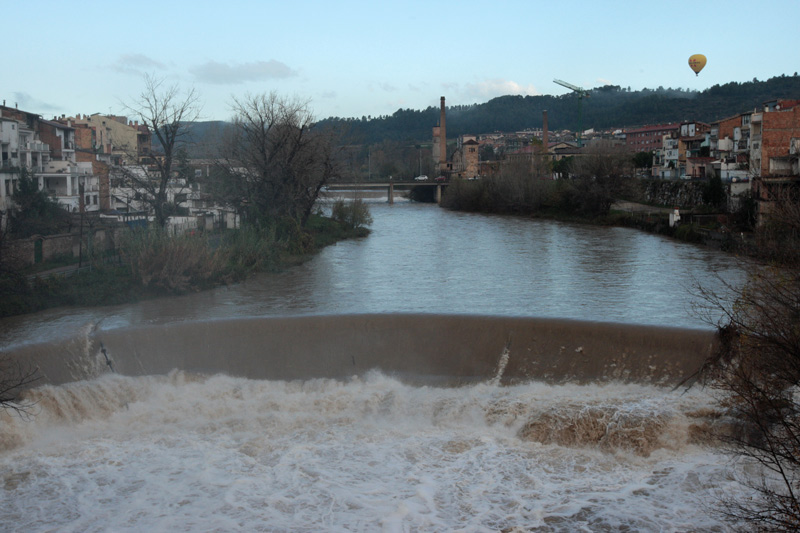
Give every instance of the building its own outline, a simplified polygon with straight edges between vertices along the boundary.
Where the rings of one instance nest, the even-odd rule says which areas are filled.
[[[77,163],[75,130],[70,121],[46,120],[36,114],[0,105],[2,169],[0,173],[0,207],[4,212],[14,208],[12,199],[21,168],[26,168],[38,183],[39,189],[45,191],[64,208],[71,212],[77,212],[82,209],[92,211],[100,209],[99,194],[99,183],[90,162]]]
[[[451,174],[461,178],[474,178],[480,175],[479,165],[480,161],[479,154],[480,143],[476,139],[475,135],[464,135],[458,138],[458,145],[451,158],[450,166]]]
[[[712,166],[715,174],[719,176],[725,182],[747,182],[751,176],[750,161],[750,124],[752,112],[740,114],[712,123],[710,131],[710,154],[713,159]]]
[[[759,202],[759,223],[763,222],[764,215],[768,214],[774,201],[787,189],[797,190],[800,185],[800,165],[798,161],[800,154],[800,100],[777,100],[764,103],[761,112],[752,113],[750,123],[751,167],[756,174],[753,178],[752,190]]]
[[[709,174],[708,168],[712,160],[710,156],[710,124],[690,121],[681,124],[678,139],[678,170],[680,178],[693,179],[705,179]]]
[[[96,153],[108,155],[112,164],[147,164],[152,156],[152,135],[145,125],[141,125],[136,121],[130,121],[123,116],[95,114],[85,115],[78,114],[74,119],[74,125],[86,125],[94,131],[93,146]]]
[[[624,130],[625,144],[628,150],[632,152],[655,151],[661,148],[664,135],[670,135],[679,131],[680,125],[676,123],[665,124],[646,126],[637,128]]]
[[[672,133],[663,136],[661,148],[655,151],[652,170],[652,176],[661,179],[677,179],[680,177],[679,164],[679,141],[676,133]]]

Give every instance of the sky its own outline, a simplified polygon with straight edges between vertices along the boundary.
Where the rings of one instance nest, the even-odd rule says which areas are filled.
[[[703,90],[718,84],[759,80],[800,71],[800,0],[751,1],[593,1],[483,0],[440,1],[340,0],[220,1],[146,0],[133,1],[2,1],[0,97],[9,105],[44,116],[102,113],[122,115],[143,91],[145,74],[198,95],[204,120],[230,120],[233,99],[275,91],[279,96],[306,101],[316,118],[390,115],[399,109],[438,107],[442,95],[448,106],[482,103],[501,95],[559,95],[570,91],[553,82],[556,78],[587,89],[611,84],[634,90],[663,87]],[[699,77],[690,70],[687,58],[699,52],[709,59]]]

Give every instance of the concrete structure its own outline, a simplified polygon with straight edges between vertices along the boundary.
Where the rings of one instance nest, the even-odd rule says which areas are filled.
[[[105,363],[97,359],[97,365],[74,363],[87,360],[85,353],[98,354],[101,342],[114,356],[116,370],[124,375],[165,374],[177,368],[191,372],[218,372],[255,379],[291,380],[304,379],[347,379],[379,369],[391,375],[428,385],[435,383],[459,385],[472,382],[510,384],[533,379],[553,383],[602,383],[633,382],[675,386],[696,375],[718,345],[714,331],[538,318],[500,317],[393,313],[382,315],[344,315],[227,319],[125,328],[99,329],[79,338],[17,345],[7,352],[10,363],[21,361],[45,370],[40,384],[57,384],[95,376]],[[501,360],[503,372],[497,372]]]

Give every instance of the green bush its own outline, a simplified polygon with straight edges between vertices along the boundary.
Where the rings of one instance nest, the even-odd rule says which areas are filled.
[[[226,261],[225,281],[232,281],[242,279],[252,272],[273,270],[276,266],[280,257],[280,249],[276,237],[275,227],[264,228],[251,226],[245,226],[227,234],[220,249]]]
[[[334,204],[331,218],[343,225],[348,229],[355,229],[371,225],[373,221],[368,206],[359,197],[349,202],[341,200],[337,200]]]

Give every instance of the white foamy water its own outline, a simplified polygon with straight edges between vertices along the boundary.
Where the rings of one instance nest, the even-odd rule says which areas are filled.
[[[302,382],[257,381],[224,376],[202,377],[175,372],[168,376],[134,378],[109,375],[96,380],[34,390],[36,417],[27,421],[2,415],[0,531],[497,531],[517,528],[526,531],[711,531],[724,529],[708,510],[719,491],[734,490],[723,455],[691,441],[711,402],[701,390],[683,394],[644,385],[553,386],[537,383],[506,387],[483,384],[449,388],[411,386],[377,373],[348,381],[318,380]]]

